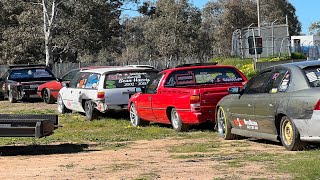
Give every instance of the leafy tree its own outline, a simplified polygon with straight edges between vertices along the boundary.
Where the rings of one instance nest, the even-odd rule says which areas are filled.
[[[317,22],[313,22],[309,27],[309,30],[310,34],[320,36],[320,21],[315,21]]]

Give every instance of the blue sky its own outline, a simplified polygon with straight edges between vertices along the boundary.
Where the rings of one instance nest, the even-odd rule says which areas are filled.
[[[289,2],[293,4],[293,5],[296,9],[296,14],[298,17],[298,18],[302,25],[302,33],[307,34],[308,34],[308,28],[312,22],[319,21],[320,19],[320,11],[319,13],[320,1],[318,0],[289,0]],[[204,6],[208,1],[209,0],[191,0],[189,1],[199,8],[203,8]],[[125,13],[132,15],[130,16],[139,15],[136,13],[127,11]]]

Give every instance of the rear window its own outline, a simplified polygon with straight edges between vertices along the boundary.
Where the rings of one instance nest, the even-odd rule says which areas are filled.
[[[158,74],[157,72],[152,71],[150,72],[120,72],[107,75],[104,86],[106,89],[117,88],[136,87],[145,87],[150,80]]]
[[[16,69],[11,70],[10,74],[8,78],[9,80],[20,81],[41,81],[54,80],[55,78],[53,74],[47,69],[43,68],[33,68],[31,69]]]
[[[165,83],[165,86],[169,87],[182,86],[194,85],[209,84],[218,84],[236,82],[244,82],[244,80],[238,72],[233,68],[203,68],[201,69],[182,70],[174,72],[173,72],[169,77]]]
[[[320,66],[311,66],[313,67],[308,67],[304,69],[304,71],[311,87],[320,87]]]

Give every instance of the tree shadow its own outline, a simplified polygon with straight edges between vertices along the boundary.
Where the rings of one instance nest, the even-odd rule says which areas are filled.
[[[94,151],[92,150],[88,150],[89,145],[87,144],[60,144],[58,145],[33,145],[5,146],[1,146],[0,149],[0,156],[16,156],[41,155],[64,154],[69,154],[74,153],[85,152]]]

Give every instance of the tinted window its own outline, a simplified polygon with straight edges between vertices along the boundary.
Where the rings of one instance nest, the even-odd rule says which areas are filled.
[[[249,94],[260,93],[266,93],[267,91],[265,87],[266,86],[269,79],[272,74],[271,70],[269,71],[263,72],[252,79],[247,83],[245,89],[244,87],[244,92]]]
[[[167,87],[184,86],[192,85],[205,84],[218,84],[223,83],[238,82],[242,82],[244,81],[240,74],[233,68],[202,68],[200,69],[181,70],[179,71],[173,72],[167,79],[165,83],[166,88]]]
[[[304,71],[306,75],[308,80],[311,87],[320,87],[320,66],[311,66],[313,67],[308,67],[304,69]]]
[[[161,74],[157,75],[154,79],[149,82],[146,88],[146,89],[145,93],[150,94],[155,94],[157,91],[159,84],[160,81],[163,76],[164,75]]]
[[[106,76],[105,83],[104,87],[107,89],[116,88],[137,87],[144,87],[149,83],[150,79],[151,79],[157,75],[157,72],[151,71],[149,72],[121,72],[110,74]]]
[[[271,76],[265,88],[266,90],[265,92],[273,93],[286,91],[287,87],[288,87],[290,78],[290,74],[288,70],[289,69],[282,68],[281,69],[277,69],[274,71],[273,71]]]
[[[30,69],[14,69],[10,71],[10,74],[8,78],[9,80],[18,81],[43,81],[54,80],[55,78],[53,74],[47,69],[43,68],[32,68]]]
[[[63,82],[64,81],[71,81],[80,70],[78,68],[77,70],[73,70],[68,73],[61,78]]]

